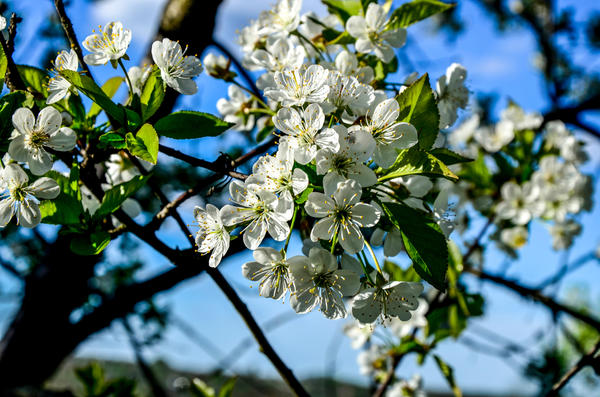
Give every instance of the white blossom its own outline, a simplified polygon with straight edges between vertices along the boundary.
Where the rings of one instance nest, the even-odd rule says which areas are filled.
[[[119,59],[125,56],[132,37],[130,29],[124,29],[122,23],[117,21],[107,23],[103,28],[99,25],[99,33],[95,33],[86,37],[82,44],[84,48],[92,53],[84,56],[84,61],[90,65],[103,65],[110,61],[115,62]]]
[[[453,214],[448,208],[448,203],[449,189],[444,190],[440,191],[433,205],[433,219],[439,226],[447,239],[454,229],[454,222],[452,218]]]
[[[552,236],[552,243],[553,249],[558,250],[562,250],[566,249],[571,246],[575,237],[581,233],[582,228],[580,224],[575,221],[571,219],[569,219],[562,221],[558,221],[553,224],[550,229],[550,232]]]
[[[374,78],[374,70],[369,66],[359,66],[358,58],[354,53],[344,50],[336,56],[334,65],[337,71],[346,76],[351,76],[356,78],[361,84],[370,84]]]
[[[328,318],[333,319],[344,318],[347,314],[342,297],[352,295],[358,291],[360,284],[359,276],[351,270],[338,268],[336,257],[326,250],[316,247],[310,250],[308,257],[302,256],[295,256],[288,260],[292,276],[293,290],[290,300],[291,305],[297,313],[307,313],[319,306],[322,313]]]
[[[221,217],[225,226],[237,226],[241,224],[248,223],[242,232],[244,242],[247,248],[253,250],[257,248],[264,238],[267,231],[274,240],[283,241],[289,233],[289,227],[287,223],[292,217],[294,204],[289,196],[283,195],[278,198],[274,193],[263,190],[256,191],[249,189],[239,181],[233,181],[229,186],[231,198],[230,200],[240,206],[225,205],[221,210]]]
[[[382,322],[390,317],[397,317],[401,320],[405,321],[411,318],[411,311],[415,310],[418,306],[418,296],[423,292],[423,285],[420,283],[393,281],[381,286],[370,287],[362,291],[353,298],[352,303],[352,315],[363,324],[369,324],[373,323],[379,319]]]
[[[502,201],[497,205],[496,210],[497,216],[501,219],[506,219],[510,220],[517,225],[525,225],[533,218],[542,214],[544,210],[544,205],[543,201],[539,200],[540,190],[538,187],[530,182],[525,182],[522,186],[510,181],[501,186],[501,193]]]
[[[463,66],[457,63],[454,63],[448,67],[445,75],[441,76],[437,81],[437,87],[438,107],[440,115],[439,128],[447,128],[455,122],[458,116],[457,113],[458,108],[464,109],[468,103],[469,92],[465,85],[467,71]]]
[[[311,238],[314,242],[320,239],[331,241],[337,235],[337,240],[348,253],[356,253],[362,250],[364,245],[364,239],[360,227],[372,227],[379,221],[380,213],[374,206],[360,202],[362,191],[361,186],[353,179],[335,184],[325,184],[324,188],[325,193],[311,192],[304,207],[308,215],[315,218],[322,218],[312,227]]]
[[[49,79],[48,86],[48,97],[46,101],[47,104],[52,104],[59,101],[67,96],[71,83],[61,76],[57,75]],[[75,51],[72,49],[68,52],[64,50],[57,55],[54,63],[54,67],[57,72],[63,71],[64,70],[77,71],[79,66],[79,62]]]
[[[254,127],[255,121],[255,116],[249,113],[249,109],[253,108],[255,101],[239,87],[235,85],[230,85],[228,88],[228,99],[222,98],[218,100],[216,105],[217,109],[225,121],[236,124],[231,128],[241,131],[250,131]]]
[[[429,310],[429,305],[425,299],[419,298],[417,308],[412,313],[411,317],[407,320],[403,320],[399,318],[393,318],[390,325],[391,330],[398,338],[402,338],[412,333],[417,329],[421,329],[426,327],[428,323],[426,316]]]
[[[415,374],[409,381],[402,379],[393,384],[388,390],[385,395],[385,397],[427,397],[427,393],[422,389],[422,380],[421,375]]]
[[[376,3],[370,3],[364,17],[359,15],[350,17],[346,23],[346,29],[350,35],[356,38],[355,48],[358,52],[365,53],[373,53],[384,62],[390,62],[394,56],[394,51],[392,47],[398,48],[403,46],[406,40],[406,30],[402,28],[389,28],[389,19],[385,7],[381,6]]]
[[[541,126],[543,121],[543,117],[539,113],[535,112],[531,113],[525,113],[522,108],[516,105],[512,104],[502,111],[501,116],[501,120],[507,120],[513,123],[515,130],[519,130],[536,129]]]
[[[293,106],[301,106],[305,103],[320,103],[324,101],[329,93],[329,87],[327,84],[329,72],[320,65],[310,65],[275,73],[274,76],[276,87],[269,87],[264,92],[266,97],[276,102],[281,102],[282,106],[286,107]]]
[[[487,151],[491,153],[497,152],[504,146],[510,143],[514,138],[514,125],[511,121],[503,120],[491,127],[482,127],[477,130],[474,135],[475,140]]]
[[[338,72],[330,71],[327,84],[329,88],[329,93],[326,101],[321,104],[324,111],[328,114],[338,109],[360,114],[365,112],[374,99],[374,91],[372,87],[368,85],[360,83],[355,77],[346,76]]]
[[[199,229],[196,234],[195,241],[198,248],[198,252],[204,255],[211,253],[208,266],[216,268],[229,248],[230,242],[230,236],[222,221],[222,211],[213,205],[207,204],[205,209],[197,205],[194,209],[194,215]]]
[[[205,56],[202,63],[203,63],[206,73],[215,78],[220,78],[228,74],[231,61],[222,55],[216,55],[211,52]]]
[[[187,95],[191,95],[197,93],[197,86],[193,79],[203,71],[200,60],[194,56],[186,56],[187,47],[183,51],[180,44],[167,38],[163,38],[163,40],[153,42],[151,50],[153,60],[160,70],[162,78],[168,86],[182,94]]]
[[[266,70],[269,72],[280,72],[289,69],[295,69],[301,67],[306,56],[304,48],[295,44],[291,38],[277,37],[268,37],[266,44],[265,49],[258,49],[247,55],[243,61],[243,65],[250,70]]]
[[[260,31],[262,34],[285,33],[289,33],[295,30],[299,26],[300,20],[300,12],[302,5],[302,0],[279,0],[272,10],[262,12],[259,17],[260,22],[262,27]]]
[[[298,111],[292,108],[281,108],[273,118],[273,122],[277,129],[287,135],[281,141],[287,141],[294,152],[296,161],[301,164],[307,164],[315,158],[318,149],[327,149],[333,152],[337,152],[340,146],[337,132],[332,129],[327,129],[320,131],[324,123],[325,117],[321,107],[317,104],[311,104],[303,111]]]
[[[362,324],[358,321],[352,321],[352,322],[345,324],[343,328],[343,332],[350,338],[352,348],[357,349],[361,348],[371,337],[375,328],[376,327],[370,326],[366,326]]]
[[[53,162],[52,157],[45,148],[61,151],[70,151],[76,146],[76,133],[68,127],[61,127],[62,117],[59,111],[52,107],[45,107],[39,113],[36,120],[30,109],[26,108],[18,108],[12,116],[12,122],[14,127],[8,152],[15,161],[26,162],[34,175],[43,175],[52,168]]]
[[[131,66],[127,73],[129,78],[132,85],[133,93],[141,96],[144,86],[152,70],[153,69],[149,66],[140,67],[136,66]]]
[[[17,224],[28,228],[32,228],[38,225],[41,220],[41,213],[38,204],[39,200],[54,199],[60,194],[60,186],[53,179],[46,177],[39,178],[33,184],[29,184],[29,179],[27,175],[18,164],[12,163],[5,166],[1,174],[3,182],[1,186],[3,190],[0,203],[0,227],[5,227],[15,214],[17,219]]]
[[[245,263],[242,267],[242,274],[248,279],[252,281],[259,281],[259,294],[264,297],[272,298],[278,300],[283,297],[290,287],[291,277],[288,263],[279,251],[269,247],[260,247],[253,251],[254,261]]]
[[[302,193],[307,187],[309,182],[307,174],[302,170],[298,168],[293,169],[294,163],[294,151],[290,146],[286,140],[279,144],[278,150],[275,156],[267,155],[260,158],[253,166],[252,174],[246,179],[246,186],[257,190],[261,189],[280,194],[290,193],[296,196]]]
[[[503,229],[500,233],[500,241],[507,246],[511,248],[516,250],[521,248],[527,243],[529,234],[527,228],[520,226],[515,226],[515,227]]]
[[[339,139],[339,150],[336,152],[328,148],[321,149],[317,152],[316,157],[317,174],[325,175],[323,185],[332,184],[349,179],[357,180],[361,186],[366,187],[371,186],[377,183],[377,178],[373,170],[363,163],[370,157],[375,147],[375,142],[369,133],[361,129],[349,131],[343,125],[337,125],[332,128],[324,131],[335,131]]]

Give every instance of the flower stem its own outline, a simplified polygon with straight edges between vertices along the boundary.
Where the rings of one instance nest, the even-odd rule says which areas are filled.
[[[360,254],[357,253],[356,256],[361,264],[363,271],[366,277],[370,284],[372,284],[374,287],[375,285],[375,284],[371,278],[368,270],[365,263],[364,262],[360,255]]]
[[[270,110],[269,106],[260,98],[253,92],[241,84],[234,80],[231,81],[231,82],[249,94],[258,102],[265,108]],[[275,113],[271,111],[270,115]]]
[[[123,63],[121,58],[119,58],[118,61],[118,63],[123,71],[125,75],[126,79],[129,89],[129,97],[132,98],[133,96],[133,87],[127,71]]]
[[[331,254],[334,254],[335,247],[337,243],[337,233],[338,235],[337,229],[333,236],[332,240],[331,249]]]
[[[376,257],[372,248],[369,243],[365,240],[364,242],[370,253],[375,263],[377,269],[379,273],[383,275],[383,273],[378,261]]]
[[[294,211],[290,226],[290,230],[285,242],[283,250],[283,252],[287,254],[287,250],[293,230],[297,214],[298,207],[296,204],[294,207]]]

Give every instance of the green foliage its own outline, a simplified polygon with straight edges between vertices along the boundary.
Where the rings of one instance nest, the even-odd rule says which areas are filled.
[[[112,98],[116,93],[125,79],[121,77],[112,77],[103,84],[101,88],[108,98]],[[99,105],[94,102],[91,107],[87,115],[87,117],[93,120],[98,116],[102,109]]]
[[[157,121],[154,127],[159,135],[177,139],[192,139],[210,136],[218,136],[229,128],[234,125],[225,121],[213,115],[207,113],[192,111],[179,111],[164,117]]]
[[[437,137],[439,130],[439,114],[434,93],[430,86],[428,74],[424,75],[404,90],[398,97],[400,108],[399,120],[410,123],[416,128],[419,135],[419,145],[421,149],[427,150],[431,148]]]
[[[71,170],[69,179],[57,171],[50,171],[45,175],[55,180],[61,188],[61,192],[58,197],[52,200],[46,200],[41,202],[39,207],[42,217],[42,223],[61,225],[77,225],[81,223],[84,210],[81,201],[81,193],[79,187],[79,168],[77,164],[73,164]]]
[[[446,165],[432,154],[419,149],[416,145],[412,148],[400,150],[397,158],[395,162],[390,168],[386,170],[383,176],[378,180],[384,181],[396,178],[401,176],[414,175],[422,175],[434,177],[443,177],[455,182],[458,178]]]
[[[2,91],[4,83],[4,78],[6,73],[7,65],[7,59],[2,47],[0,45],[0,92]]]
[[[130,379],[122,378],[111,380],[106,380],[104,372],[101,366],[97,363],[92,363],[85,367],[76,369],[75,372],[76,376],[84,388],[84,397],[130,397],[135,395],[136,382]]]
[[[118,133],[114,132],[109,132],[104,134],[99,137],[100,146],[101,148],[108,147],[112,147],[118,149],[123,149],[127,148],[127,144],[126,140],[124,136]]]
[[[9,93],[0,98],[0,157],[4,155],[7,151],[9,143],[9,138],[13,130],[12,115],[18,108],[23,107],[31,108],[34,103],[32,94],[24,91],[16,91]]]
[[[468,158],[458,153],[454,152],[449,149],[445,148],[434,148],[429,151],[430,154],[434,156],[438,159],[442,161],[445,165],[449,166],[454,164],[472,162],[473,159]]]
[[[392,18],[391,26],[394,28],[405,28],[415,23],[442,12],[446,11],[456,5],[454,4],[449,4],[434,0],[413,0],[413,1],[403,4],[392,13],[391,20]]]
[[[392,203],[381,203],[383,209],[392,224],[398,228],[401,232],[406,251],[413,262],[413,267],[420,277],[438,289],[442,291],[446,290],[446,273],[448,266],[448,251],[445,237],[439,226],[432,220],[427,219],[425,214],[402,204]]]
[[[231,397],[237,378],[233,377],[227,380],[220,389],[218,393],[213,388],[208,385],[202,380],[198,378],[194,378],[190,390],[194,396],[203,397]]]
[[[266,126],[263,128],[257,133],[256,140],[257,143],[264,141],[265,139],[271,135],[275,128],[275,127],[271,125],[272,126]]]
[[[126,138],[127,149],[134,155],[153,164],[156,164],[157,160],[159,145],[159,138],[154,128],[149,124],[144,124],[137,133],[135,138],[132,133],[127,133]]]
[[[150,175],[145,176],[137,176],[126,182],[117,185],[105,192],[102,202],[100,206],[94,215],[95,218],[101,218],[114,212],[119,208],[125,200],[131,196],[145,184]]]
[[[453,368],[448,365],[440,356],[434,354],[433,356],[439,369],[451,388],[455,397],[462,397],[462,393],[460,389],[456,383],[454,375]]]
[[[329,12],[333,14],[338,15],[344,23],[352,16],[357,15],[361,15],[363,12],[363,8],[362,4],[360,0],[321,0],[327,7]]]
[[[125,124],[125,111],[123,107],[115,104],[99,86],[88,76],[82,75],[77,72],[68,70],[63,70],[59,73],[75,87],[94,102],[107,113],[107,115],[117,121],[122,125]]]
[[[88,233],[75,235],[71,241],[70,248],[76,254],[84,256],[96,255],[102,252],[109,244],[111,240],[110,235],[104,231],[99,230]]]
[[[43,70],[35,67],[23,65],[17,65],[18,72],[21,78],[25,84],[28,90],[33,93],[35,97],[40,96],[44,98],[48,98],[48,93],[47,86],[49,78],[48,74]]]
[[[155,66],[154,66],[152,71],[147,80],[144,86],[140,100],[141,102],[141,108],[142,120],[145,121],[153,115],[159,108],[165,96],[166,87],[160,75],[159,69]]]

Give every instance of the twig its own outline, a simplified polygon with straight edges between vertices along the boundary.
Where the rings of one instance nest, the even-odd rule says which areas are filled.
[[[160,144],[159,147],[160,152],[166,155],[183,161],[193,166],[204,168],[217,173],[228,175],[235,179],[244,180],[249,176],[247,175],[227,168],[232,168],[231,164],[227,164],[218,160],[214,162],[211,162],[193,157],[176,150]]]
[[[14,42],[16,37],[17,31],[17,24],[21,22],[22,18],[18,17],[15,13],[12,13],[10,18],[8,30],[8,37],[7,41],[8,55],[6,56],[12,56],[14,49]]]
[[[19,73],[16,65],[12,57],[12,53],[14,49],[14,46],[10,47],[9,46],[2,35],[0,35],[0,44],[4,53],[6,57],[7,64],[5,77],[5,81],[6,85],[11,91],[20,90],[25,90],[26,88],[25,84],[22,79]],[[15,21],[13,29],[14,34],[16,34],[16,23]],[[11,17],[11,25],[13,20],[13,17]]]
[[[80,48],[79,42],[73,28],[71,21],[67,15],[65,9],[64,5],[62,0],[54,0],[55,7],[65,34],[69,42],[71,47],[76,53],[80,63],[83,71],[90,76],[91,76],[89,68],[84,59],[81,47]]]
[[[571,264],[566,264],[562,266],[556,273],[540,283],[535,289],[542,290],[560,281],[564,276],[573,271],[584,265],[590,261],[596,259],[594,252],[591,252],[582,256]]]
[[[599,362],[599,358],[595,357],[600,350],[600,339],[590,352],[581,357],[579,361],[556,383],[555,383],[550,391],[546,396],[549,397],[557,396],[560,390],[565,387],[570,380],[580,371],[587,366]]]

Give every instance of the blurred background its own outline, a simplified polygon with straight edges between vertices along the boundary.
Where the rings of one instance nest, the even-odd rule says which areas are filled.
[[[494,119],[511,99],[528,111],[543,112],[553,107],[555,99],[548,90],[549,79],[572,79],[559,100],[577,100],[577,95],[598,89],[597,73],[600,69],[600,5],[598,1],[559,0],[551,2],[555,21],[562,21],[551,35],[527,22],[518,9],[535,5],[536,1],[463,0],[448,14],[409,27],[407,45],[399,51],[401,61],[396,81],[401,82],[414,70],[438,78],[452,62],[459,62],[468,69],[467,84],[473,96],[472,106],[484,106]],[[235,395],[286,395],[286,390],[269,361],[258,351],[257,346],[233,307],[209,278],[202,275],[186,280],[137,305],[128,322],[114,321],[79,344],[46,384],[48,388],[82,390],[82,382],[76,380],[75,368],[87,368],[87,374],[98,374],[98,367],[87,367],[93,361],[104,370],[106,378],[136,379],[140,396],[153,394],[137,363],[142,360],[151,365],[157,378],[170,393],[196,375],[217,385],[232,375],[241,375]],[[448,340],[438,350],[454,368],[455,378],[466,395],[534,396],[547,379],[532,375],[531,366],[549,366],[564,372],[556,339],[557,328],[552,313],[506,289],[466,277],[471,288],[487,296],[483,316],[472,320],[472,326],[457,340]],[[368,395],[369,381],[358,372],[357,354],[341,331],[346,320],[330,321],[317,312],[299,316],[288,305],[261,298],[241,274],[240,265],[251,258],[244,253],[225,260],[219,267],[249,307],[288,366],[318,395]],[[600,267],[593,256],[600,239],[600,210],[597,206],[580,217],[584,230],[568,253],[554,253],[550,237],[542,224],[534,224],[529,242],[515,261],[495,249],[487,250],[486,267],[492,271],[503,271],[506,276],[534,286],[557,270],[571,258],[590,257],[589,261],[565,277],[552,291],[554,296],[597,312],[600,302]],[[133,32],[127,67],[140,64],[147,53],[163,17],[166,0],[72,0],[65,4],[80,42],[97,26],[117,19]],[[42,224],[35,233],[2,231],[0,259],[13,265],[0,267],[0,333],[5,334],[20,311],[25,283],[23,279],[43,252],[43,244],[56,238],[56,228]],[[19,63],[48,68],[57,51],[67,47],[51,1],[21,0],[1,3],[4,17],[14,12],[23,19],[18,28],[14,58]],[[111,245],[95,268],[94,283],[134,282],[147,279],[170,269],[170,263],[130,237],[122,237]],[[223,0],[216,10],[213,40],[240,58],[236,32],[273,4],[272,0]],[[232,155],[247,151],[248,137],[231,130],[218,138],[205,138],[200,142],[169,141],[167,145],[207,160],[215,160],[223,150]],[[198,94],[179,98],[174,108],[199,110],[217,114],[216,100],[227,95],[227,84],[203,74],[198,79]],[[582,170],[596,176],[600,170],[599,138],[588,131],[600,128],[600,115],[596,112],[583,113],[577,135],[586,142],[590,160]],[[399,374],[421,373],[425,389],[433,395],[450,393],[447,383],[433,362],[426,361],[422,367],[412,357],[403,361]],[[187,181],[202,177],[202,173],[165,157],[158,161],[170,165],[162,171],[169,197],[175,197]],[[584,371],[575,383],[585,396],[600,395],[597,380]],[[160,231],[160,237],[173,246],[185,246],[185,240],[169,222]],[[92,294],[69,314],[72,323],[101,303]],[[560,74],[547,75],[545,66],[549,56],[565,58]],[[317,0],[303,0],[303,11],[326,15],[326,8]],[[186,222],[191,223],[193,206],[206,203],[199,196],[180,208]],[[91,68],[95,78],[101,82],[116,73],[108,66]],[[300,253],[301,243],[297,235],[292,238],[292,254]],[[543,40],[547,40],[561,53],[548,55]],[[208,15],[219,1],[203,0]],[[208,16],[196,15],[198,34]],[[209,51],[221,52],[211,44],[201,57]],[[595,188],[595,201],[600,198],[600,189]],[[409,266],[408,258],[400,258],[400,263]],[[219,197],[210,197],[209,202],[218,203]],[[473,233],[481,228],[474,222]],[[27,356],[33,361],[44,357]]]

